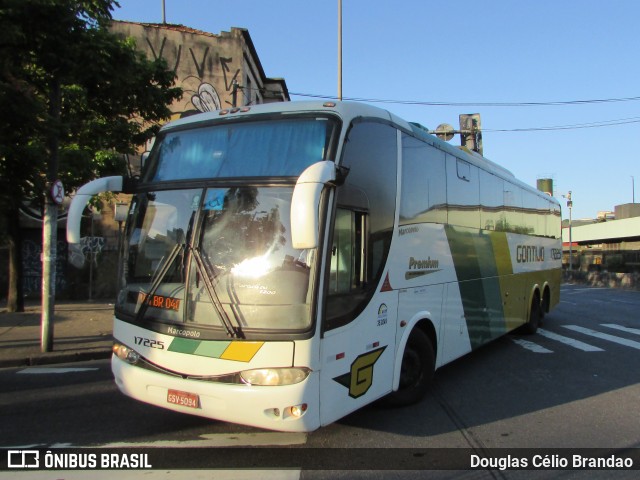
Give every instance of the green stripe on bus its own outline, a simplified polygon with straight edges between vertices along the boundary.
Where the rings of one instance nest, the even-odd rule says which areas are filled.
[[[197,340],[188,339],[179,337],[175,337],[169,346],[168,350],[174,352],[189,354],[193,354],[196,350],[201,342]]]
[[[249,362],[262,347],[265,342],[227,341],[208,341],[188,339],[179,337],[175,337],[169,345],[168,351],[199,356],[244,362]]]
[[[194,352],[195,356],[196,355],[204,356],[214,358],[220,358],[223,353],[228,347],[231,342],[229,341],[201,341],[199,346]]]
[[[179,337],[175,337],[169,346],[168,350],[174,352],[186,354],[190,354],[214,358],[220,358],[223,352],[227,349],[231,342],[229,341],[205,341],[189,339]]]
[[[496,233],[451,226],[446,226],[445,229],[458,280],[464,313],[472,349],[477,348],[488,341],[505,333],[506,327],[498,265],[496,257],[506,252],[495,252],[494,247],[495,240],[491,237]],[[502,243],[498,240],[498,246]],[[502,263],[500,267],[505,268]]]

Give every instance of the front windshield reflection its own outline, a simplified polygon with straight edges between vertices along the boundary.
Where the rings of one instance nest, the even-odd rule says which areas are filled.
[[[292,187],[268,188],[236,187],[228,189],[211,189],[207,191],[203,208],[203,218],[198,249],[209,268],[208,277],[213,279],[219,303],[216,308],[215,296],[206,291],[206,284],[200,279],[201,273],[194,269],[189,283],[193,298],[189,321],[206,324],[211,310],[222,309],[218,316],[225,315],[239,328],[304,328],[308,323],[308,292],[311,263],[311,252],[292,249],[288,227]]]
[[[300,330],[310,326],[310,281],[315,251],[292,249],[290,237],[290,205],[293,187],[264,187],[245,186],[241,187],[164,191],[140,194],[136,198],[129,227],[124,273],[125,286],[118,296],[118,310],[135,315],[137,322],[147,318],[172,322],[183,322],[218,327],[228,336],[244,337],[244,330],[259,329]]]

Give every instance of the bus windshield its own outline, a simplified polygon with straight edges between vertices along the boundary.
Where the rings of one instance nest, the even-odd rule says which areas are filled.
[[[290,215],[293,181],[307,167],[332,155],[331,146],[339,122],[327,117],[309,116],[276,119],[212,124],[180,130],[171,130],[159,136],[140,182],[140,191],[133,199],[128,220],[116,308],[119,317],[137,323],[149,321],[209,328],[214,336],[244,338],[264,331],[301,332],[311,327],[311,288],[316,250],[295,250],[291,243]]]
[[[292,118],[211,125],[185,130],[170,131],[158,139],[158,144],[151,154],[143,178],[143,182],[155,182],[194,179],[250,177],[274,177],[299,176],[306,167],[326,158],[336,122],[326,117],[298,117]]]
[[[270,187],[242,187],[172,190],[142,193],[135,198],[131,213],[124,259],[123,284],[118,296],[117,308],[121,313],[142,321],[146,319],[165,322],[217,327],[224,336],[242,337],[250,330],[273,330],[298,331],[307,329],[310,324],[310,283],[315,254],[314,250],[296,250],[291,247],[289,221],[292,186]]]

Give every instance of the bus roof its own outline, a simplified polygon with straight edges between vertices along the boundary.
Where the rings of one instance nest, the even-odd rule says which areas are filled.
[[[171,122],[162,127],[162,131],[169,129],[182,127],[186,125],[204,122],[209,123],[219,121],[223,122],[232,119],[248,116],[284,113],[330,113],[335,114],[348,121],[354,118],[363,117],[374,117],[383,118],[397,124],[407,130],[411,130],[409,123],[383,109],[362,103],[352,102],[324,101],[296,101],[294,102],[279,102],[224,109],[212,112],[200,113]]]
[[[308,113],[328,114],[337,115],[346,124],[357,118],[379,118],[390,122],[408,133],[410,133],[437,148],[477,166],[482,169],[506,179],[542,196],[553,199],[533,187],[517,179],[511,171],[479,154],[462,147],[456,147],[430,133],[426,130],[408,122],[387,110],[364,103],[344,101],[318,101],[309,101],[278,102],[223,109],[217,111],[201,113],[170,122],[162,127],[161,132],[165,132],[177,128],[183,128],[190,125],[195,126],[200,123],[215,124],[258,115]]]

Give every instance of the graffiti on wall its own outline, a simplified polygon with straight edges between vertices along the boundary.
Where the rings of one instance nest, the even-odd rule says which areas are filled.
[[[105,237],[91,237],[87,236],[80,239],[80,243],[74,244],[69,244],[69,263],[77,268],[82,268],[87,260],[92,261],[97,268],[97,255],[103,250],[105,243]]]
[[[174,47],[173,55],[164,53],[167,46],[167,37],[163,38],[159,45],[154,45],[151,39],[147,37],[146,42],[155,60],[163,58],[176,75],[184,92],[184,97],[188,102],[181,111],[177,112],[181,116],[187,116],[194,113],[214,111],[223,107],[220,99],[220,95],[208,77],[214,77],[216,73],[207,69],[208,65],[217,65],[221,71],[224,82],[225,95],[229,96],[241,72],[239,68],[233,71],[231,67],[234,58],[219,57],[217,64],[215,63],[214,56],[209,46],[198,51],[192,47],[183,48],[183,44]],[[185,56],[188,63],[187,67],[179,68]],[[167,57],[174,59],[170,64]],[[182,52],[187,49],[186,55]]]
[[[23,289],[25,295],[41,292],[42,284],[42,258],[41,260],[42,249],[41,240],[24,239],[22,243],[23,277]],[[67,243],[58,239],[56,249],[56,268],[55,291],[59,291],[64,290],[66,283]]]
[[[198,89],[198,93],[191,97],[192,104],[201,112],[208,112],[218,110],[221,108],[220,99],[214,87],[208,83],[201,83]]]

